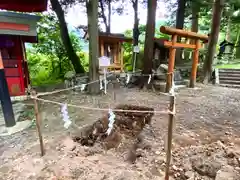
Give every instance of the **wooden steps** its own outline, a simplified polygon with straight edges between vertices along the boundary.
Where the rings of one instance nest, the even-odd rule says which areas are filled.
[[[240,88],[240,69],[217,69],[215,70],[216,80],[216,84],[220,84],[218,85],[226,87],[231,87]]]

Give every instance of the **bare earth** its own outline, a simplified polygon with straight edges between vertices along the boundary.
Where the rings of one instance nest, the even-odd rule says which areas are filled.
[[[46,153],[44,157],[40,157],[40,149],[35,127],[33,127],[23,132],[7,137],[0,137],[0,179],[7,180],[23,180],[30,179],[35,180],[48,179],[69,180],[73,179],[86,180],[112,180],[157,179],[164,179],[165,158],[165,152],[167,133],[168,115],[155,114],[152,119],[152,125],[144,128],[142,132],[144,139],[144,145],[137,149],[138,156],[135,164],[130,163],[127,159],[129,155],[129,148],[126,144],[131,144],[135,139],[126,139],[125,147],[121,145],[117,148],[106,151],[98,144],[92,147],[86,147],[72,141],[70,137],[80,134],[82,126],[92,123],[102,117],[106,112],[94,110],[85,110],[77,108],[68,108],[69,115],[74,124],[68,129],[63,128],[63,121],[61,115],[61,107],[58,105],[40,102],[40,107],[42,122],[42,127]],[[181,180],[192,179],[240,180],[240,164],[240,109],[240,90],[220,87],[198,85],[198,89],[178,89],[175,124],[174,128],[173,155],[171,169],[171,178]],[[156,111],[163,111],[168,109],[168,97],[163,95],[152,92],[140,91],[136,89],[116,89],[116,101],[114,99],[111,91],[106,95],[92,97],[81,93],[70,92],[52,95],[43,98],[60,102],[64,102],[82,106],[108,108],[113,108],[119,104],[129,104],[153,107]],[[32,111],[32,107],[25,110]]]

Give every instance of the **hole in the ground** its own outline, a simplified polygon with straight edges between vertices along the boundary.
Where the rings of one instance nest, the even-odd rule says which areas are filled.
[[[81,137],[74,137],[74,141],[78,142],[82,145],[87,146],[93,146],[95,142],[100,142],[106,150],[107,149],[116,148],[121,143],[123,136],[130,138],[136,138],[141,132],[145,126],[146,124],[150,124],[151,122],[152,117],[154,114],[154,109],[152,108],[147,107],[143,106],[138,106],[121,104],[117,106],[116,105],[115,109],[144,111],[152,111],[150,112],[117,112],[113,110],[113,111],[115,115],[115,119],[112,131],[111,131],[110,135],[107,135],[108,124],[109,122],[108,118],[108,114],[104,116],[98,120],[88,127],[85,128],[82,133]]]

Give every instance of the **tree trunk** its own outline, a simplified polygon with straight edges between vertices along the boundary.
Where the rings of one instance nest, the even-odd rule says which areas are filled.
[[[52,8],[55,12],[57,16],[59,21],[60,31],[62,42],[65,48],[68,55],[69,60],[71,61],[76,72],[77,73],[85,73],[84,68],[81,64],[80,60],[75,51],[72,45],[71,40],[69,35],[67,26],[64,15],[64,12],[58,0],[50,0],[52,7]]]
[[[181,29],[183,29],[184,25],[185,10],[186,0],[178,0],[178,5],[176,17],[176,28]],[[182,51],[180,48],[176,50],[176,64],[181,64],[182,62],[182,58],[181,53],[182,55]],[[180,38],[179,37],[177,41],[179,42],[182,39]]]
[[[192,19],[191,30],[193,32],[198,32],[199,18],[200,4],[196,2],[192,2],[192,17],[191,21]],[[184,51],[184,55],[188,54],[187,55],[189,60],[193,58],[193,51],[189,52],[190,51]],[[191,40],[191,44],[195,44],[195,40]]]
[[[140,33],[139,28],[138,10],[138,0],[133,0],[132,2],[134,13],[134,20],[133,35],[133,44],[134,46],[138,46],[139,42],[139,37]],[[137,62],[137,56],[138,58],[137,54],[136,57],[134,52],[132,58],[133,62],[135,58],[135,62]]]
[[[133,34],[134,46],[137,46],[139,42],[139,36],[140,34],[139,30],[139,26],[138,11],[138,0],[134,0],[136,1],[133,1],[134,17],[134,23]]]
[[[205,59],[204,64],[204,79],[203,83],[206,84],[209,82],[212,72],[212,64],[214,57],[216,49],[216,45],[218,41],[218,39],[220,28],[220,23],[224,5],[224,0],[215,0],[214,6],[213,9],[212,23],[208,46],[208,52]]]
[[[230,39],[231,35],[231,16],[229,15],[227,24],[227,28],[225,38],[229,43],[231,41],[231,37]]]
[[[102,14],[101,14],[103,21],[103,22],[105,26],[106,32],[109,33],[111,32],[110,26],[111,22],[111,0],[108,0],[108,19],[105,13],[104,4],[104,0],[99,0],[101,10]]]
[[[143,74],[150,74],[152,73],[153,55],[154,43],[153,41],[155,33],[155,24],[156,12],[157,0],[148,0],[148,11],[147,18],[146,33],[145,38],[144,51],[143,70]],[[147,81],[148,77],[142,79],[144,80],[142,81],[143,85],[142,87],[144,86]]]
[[[108,27],[106,31],[108,33],[112,32],[111,31],[111,0],[108,0]]]
[[[239,31],[238,29],[237,39],[235,43],[234,52],[234,54],[237,60],[238,59],[240,58],[240,25],[238,25],[238,27]]]
[[[108,28],[108,26],[107,20],[104,9],[104,4],[103,0],[99,0],[100,4],[101,12],[102,12],[101,17],[102,15],[103,22],[105,26],[106,32]]]
[[[199,21],[198,23],[199,18],[199,14],[200,8],[199,4],[193,3],[192,4],[192,24],[191,31],[194,32],[198,32],[198,27]]]
[[[98,0],[90,0],[88,1],[86,6],[87,8],[88,24],[89,38],[89,76],[90,82],[97,81],[96,83],[93,83],[89,85],[89,92],[92,94],[96,94],[100,92],[99,85],[99,81],[98,83],[99,77],[99,66],[98,57],[99,53],[98,46],[99,45],[98,40]]]

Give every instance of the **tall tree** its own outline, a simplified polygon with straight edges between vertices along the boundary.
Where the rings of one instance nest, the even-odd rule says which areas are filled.
[[[139,30],[139,25],[138,10],[138,0],[131,0],[133,9],[134,11],[134,20],[133,35],[133,44],[134,46],[138,46],[139,42],[140,31]],[[132,59],[134,62],[134,58],[136,63],[138,58],[137,54],[135,54],[136,52],[135,53],[133,51],[132,55]]]
[[[97,82],[95,83],[90,84],[89,88],[89,92],[93,94],[96,94],[100,92],[98,79],[99,79],[99,73],[98,54],[99,56],[98,47],[98,0],[89,0],[86,4],[87,10],[88,22],[89,42],[89,74],[90,82]]]
[[[152,66],[153,54],[154,45],[153,41],[155,33],[155,24],[156,14],[157,0],[148,0],[148,5],[147,18],[146,31],[145,38],[144,51],[143,68],[143,74],[151,74],[152,70]],[[146,83],[146,79],[143,81],[141,82]]]
[[[63,42],[65,48],[70,60],[71,60],[72,63],[77,74],[78,73],[83,73],[84,71],[84,69],[80,62],[80,60],[75,51],[72,45],[68,30],[64,15],[64,12],[61,6],[61,5],[58,0],[50,0],[52,8],[55,12],[58,18],[59,22],[61,38]]]
[[[199,16],[200,7],[200,3],[192,1],[191,4],[192,2],[191,6],[192,4],[192,19],[191,17],[192,22],[191,31],[194,32],[198,32]]]
[[[100,17],[102,17],[104,25],[105,25],[106,31],[108,33],[112,32],[111,31],[111,16],[112,10],[111,3],[112,5],[112,0],[99,0],[100,7],[101,11],[100,13]],[[106,15],[106,10],[105,12],[106,7],[107,5],[108,12],[107,12],[108,14]]]
[[[208,52],[205,59],[204,64],[204,84],[207,84],[209,81],[211,76],[212,68],[212,64],[214,57],[216,49],[216,45],[218,41],[218,39],[220,28],[220,23],[223,10],[224,6],[224,0],[215,0],[214,6],[213,9],[212,23],[208,46]]]
[[[186,0],[178,0],[178,6],[176,16],[176,28],[179,29],[183,29],[184,25],[185,11],[186,4]],[[181,49],[177,49],[176,52],[176,64],[180,64],[182,62]],[[179,41],[182,39],[178,38],[178,42]]]
[[[139,42],[139,34],[140,36],[139,25],[138,10],[138,5],[139,1],[137,0],[131,0],[134,12],[134,23],[133,32],[134,46],[137,46]]]

